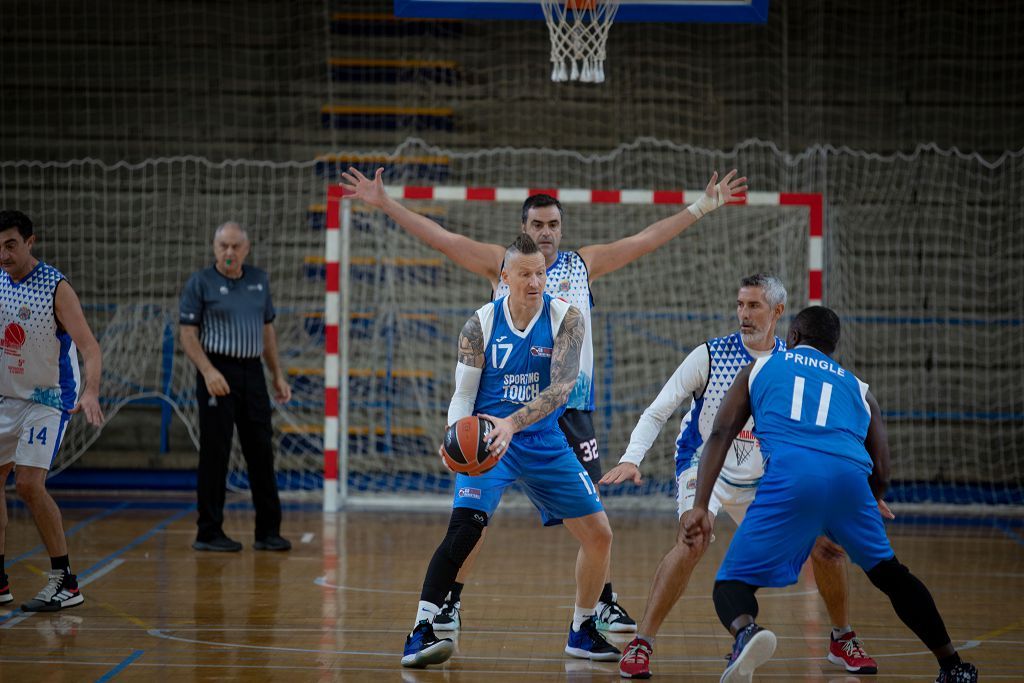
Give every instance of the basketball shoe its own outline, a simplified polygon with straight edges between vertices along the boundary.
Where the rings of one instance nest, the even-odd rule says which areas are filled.
[[[8,575],[2,574],[0,577],[0,604],[4,604],[12,602],[14,599],[11,593],[9,585]]]
[[[617,593],[613,593],[612,601],[608,603],[603,602],[599,602],[597,608],[597,625],[599,629],[611,632],[621,633],[622,632],[636,632],[637,628],[636,623],[621,606],[617,601]]]
[[[860,640],[852,630],[837,639],[830,633],[830,647],[826,658],[832,663],[844,667],[849,673],[872,674],[877,674],[877,662],[867,655]]]
[[[574,657],[599,661],[613,661],[619,659],[621,654],[619,650],[610,644],[598,630],[594,616],[589,616],[581,625],[577,632],[570,627],[565,653]]]
[[[76,575],[67,573],[61,569],[48,571],[48,583],[35,598],[21,605],[21,609],[26,612],[54,612],[84,603],[84,598],[79,589]]]
[[[631,679],[647,679],[651,677],[649,665],[652,647],[647,641],[639,638],[634,638],[627,646],[620,660],[619,668],[621,677]]]
[[[948,670],[940,670],[936,683],[976,683],[978,680],[978,673],[975,666],[966,662],[962,662]]]
[[[420,621],[406,639],[404,651],[401,663],[403,667],[422,668],[432,664],[439,664],[448,660],[454,652],[454,642],[450,639],[438,639],[435,635],[429,621],[424,619]]]
[[[774,633],[764,629],[754,623],[752,623],[737,633],[727,667],[720,678],[720,683],[749,683],[756,668],[768,661],[774,652],[778,641]]]
[[[458,631],[461,627],[461,621],[460,617],[461,601],[451,602],[451,593],[449,593],[444,602],[439,613],[436,616],[433,622],[433,629],[436,631]]]

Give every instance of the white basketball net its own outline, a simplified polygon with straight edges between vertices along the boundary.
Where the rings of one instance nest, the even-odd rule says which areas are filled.
[[[619,0],[598,0],[592,3],[557,0],[540,0],[549,31],[551,42],[552,81],[563,82],[571,80],[598,84],[605,80],[604,72],[605,48],[609,32],[619,5]]]

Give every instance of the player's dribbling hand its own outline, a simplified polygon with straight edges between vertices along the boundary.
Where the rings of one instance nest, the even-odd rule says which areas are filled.
[[[699,508],[693,508],[683,513],[680,519],[680,528],[683,534],[684,542],[691,547],[701,545],[706,547],[710,541],[712,527],[710,519],[707,511]]]
[[[223,375],[215,368],[211,368],[208,372],[203,375],[208,393],[212,396],[227,396],[230,392],[230,388]]]
[[[888,519],[890,520],[895,519],[895,514],[891,510],[883,499],[879,498],[878,497],[877,502],[878,508],[883,519]]]
[[[599,484],[603,485],[623,483],[630,480],[637,485],[641,485],[642,477],[638,466],[632,463],[626,462],[618,464],[611,469],[600,479]]]
[[[383,167],[377,168],[372,181],[354,167],[350,167],[347,172],[342,173],[343,181],[339,183],[344,190],[366,203],[379,208],[383,205],[387,197],[382,180]]]
[[[96,427],[101,427],[103,423],[104,417],[98,401],[98,396],[88,391],[82,395],[78,403],[73,409],[69,411],[72,414],[83,412],[88,423]]]
[[[513,423],[508,418],[500,418],[484,414],[478,414],[478,417],[484,418],[490,421],[495,427],[488,433],[488,452],[500,459],[505,453],[516,431]]]

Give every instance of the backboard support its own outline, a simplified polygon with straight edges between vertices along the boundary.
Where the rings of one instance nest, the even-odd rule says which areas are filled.
[[[692,23],[745,23],[762,24],[767,22],[769,0],[620,0],[620,7],[615,22]],[[400,18],[478,19],[485,20],[545,20],[538,0],[394,0],[394,14]]]

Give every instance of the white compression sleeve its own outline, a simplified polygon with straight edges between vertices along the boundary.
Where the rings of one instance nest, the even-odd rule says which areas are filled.
[[[474,407],[482,373],[482,369],[458,363],[456,367],[455,378],[455,390],[449,407],[447,421],[449,425],[454,424],[459,419],[472,415]]]

